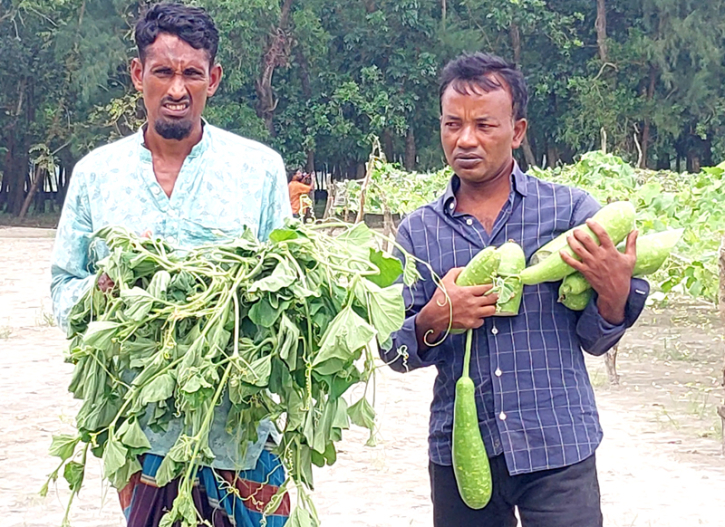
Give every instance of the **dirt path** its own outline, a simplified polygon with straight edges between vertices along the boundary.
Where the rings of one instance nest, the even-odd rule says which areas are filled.
[[[725,525],[725,460],[720,454],[719,428],[714,409],[721,392],[717,379],[723,345],[709,312],[672,309],[660,312],[650,311],[624,341],[619,367],[623,385],[610,389],[601,360],[590,359],[589,363],[606,437],[598,455],[606,527],[680,527]],[[63,334],[50,324],[49,263],[53,232],[36,229],[0,229],[0,401],[0,524],[4,527],[60,527],[68,488],[61,482],[44,500],[37,495],[46,475],[54,469],[54,460],[46,454],[51,434],[69,430],[78,404],[65,392],[72,368],[62,362]],[[377,395],[380,429],[376,448],[364,447],[367,436],[359,430],[347,431],[335,466],[317,471],[315,499],[324,527],[428,527],[432,526],[427,473],[426,436],[433,371],[419,371],[403,376],[383,368],[380,372]],[[74,527],[120,527],[124,524],[114,491],[101,486],[99,463],[94,460],[70,519]]]

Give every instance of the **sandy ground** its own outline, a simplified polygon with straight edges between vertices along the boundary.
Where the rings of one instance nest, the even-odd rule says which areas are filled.
[[[589,363],[606,437],[597,454],[606,527],[680,527],[725,525],[725,462],[720,449],[721,430],[714,409],[723,396],[718,377],[723,351],[722,332],[711,311],[691,308],[648,311],[639,324],[624,338],[618,366],[623,384],[610,388],[601,359],[591,359]],[[0,228],[0,445],[0,527],[60,527],[68,491],[62,482],[44,499],[37,494],[46,476],[55,468],[55,460],[47,455],[51,434],[70,430],[77,403],[65,392],[72,368],[62,362],[63,334],[50,324],[49,265],[53,231],[38,229]],[[367,436],[360,430],[347,431],[335,466],[317,470],[315,500],[324,526],[379,527],[432,526],[427,473],[426,432],[434,371],[418,371],[403,376],[384,369],[380,372],[377,395],[380,428],[377,447],[364,447]],[[124,524],[114,491],[102,485],[98,461],[92,460],[82,492],[73,509],[70,520],[75,527],[119,527]]]

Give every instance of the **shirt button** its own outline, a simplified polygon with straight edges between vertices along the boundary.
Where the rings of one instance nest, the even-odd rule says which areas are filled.
[[[473,224],[472,218],[471,220],[470,218],[466,220],[466,224],[470,226]]]
[[[502,373],[502,372],[498,367],[495,372],[495,374],[497,377],[501,377]]]
[[[502,411],[499,415],[500,420],[506,420],[506,416],[507,417],[505,413],[503,412]]]
[[[172,236],[168,236],[170,237],[167,237],[167,242],[170,244],[174,245],[176,242],[176,238]]]
[[[497,335],[498,333],[498,329],[495,327],[493,327],[491,331],[491,332],[493,335]]]
[[[161,189],[157,187],[153,187],[152,192],[157,195],[159,195],[161,191]]]

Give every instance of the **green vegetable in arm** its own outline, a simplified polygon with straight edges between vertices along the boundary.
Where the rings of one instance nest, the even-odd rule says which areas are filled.
[[[475,398],[475,385],[469,375],[469,370],[472,340],[472,330],[467,330],[466,344],[462,375],[456,384],[456,391],[454,411],[452,451],[453,468],[459,492],[464,503],[472,509],[481,509],[487,505],[492,495],[492,481],[489,462],[485,446],[482,439],[479,427]]]
[[[593,290],[590,288],[582,292],[583,293],[569,295],[564,298],[560,300],[566,307],[574,311],[581,311],[585,309],[593,295]]]
[[[560,301],[567,297],[580,294],[591,288],[591,286],[584,276],[580,272],[576,272],[565,277],[559,289],[559,297]]]
[[[482,285],[492,283],[493,278],[499,267],[501,260],[501,256],[492,245],[484,249],[475,255],[471,261],[465,267],[456,280],[456,284],[460,286],[467,286]]]
[[[603,227],[615,245],[620,242],[634,229],[635,213],[634,207],[630,202],[623,201],[612,203],[604,207],[592,218]],[[576,271],[563,261],[558,251],[551,254],[541,262],[524,270],[520,275],[524,285],[533,285],[561,280]],[[592,237],[598,245],[598,238],[587,225],[580,227],[584,232]],[[561,250],[572,256],[577,257],[568,244]]]
[[[496,316],[515,316],[518,314],[523,294],[523,284],[519,276],[526,266],[525,255],[522,248],[516,243],[512,241],[509,241],[498,248],[497,251],[500,256],[500,264],[498,269],[497,276],[494,280],[494,291],[499,294],[499,298],[496,308]]]
[[[532,266],[540,263],[547,259],[550,255],[555,254],[568,247],[568,238],[576,229],[581,228],[596,240],[598,239],[585,224],[583,225],[574,227],[558,236],[537,250],[530,259],[529,265]],[[594,220],[603,225],[610,222],[620,214],[620,210],[624,207],[623,203],[629,202],[615,202],[600,209],[592,218]]]
[[[541,247],[530,257],[529,265],[532,266],[541,263],[552,254],[564,249],[568,244],[567,240],[569,235],[573,234],[574,230],[580,227],[575,227],[558,236]]]
[[[654,273],[661,267],[682,236],[684,229],[671,230],[654,233],[638,237],[636,245],[637,260],[633,273],[633,277],[642,276]],[[622,243],[617,248],[623,253],[626,249],[626,243]]]
[[[654,273],[660,268],[682,236],[683,229],[677,229],[654,233],[638,237],[636,245],[637,260],[632,276],[643,276]],[[582,293],[591,286],[580,272],[576,272],[565,277],[559,290],[560,301],[572,295],[577,295]],[[622,242],[617,249],[623,253],[626,249],[626,243]]]

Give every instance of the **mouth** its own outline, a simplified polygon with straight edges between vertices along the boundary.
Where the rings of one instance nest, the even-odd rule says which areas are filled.
[[[471,168],[475,166],[483,160],[483,157],[473,154],[458,154],[454,159],[456,164],[462,168]]]
[[[186,116],[190,108],[189,102],[169,102],[162,104],[161,110],[163,115],[168,117],[175,118],[180,118]]]

